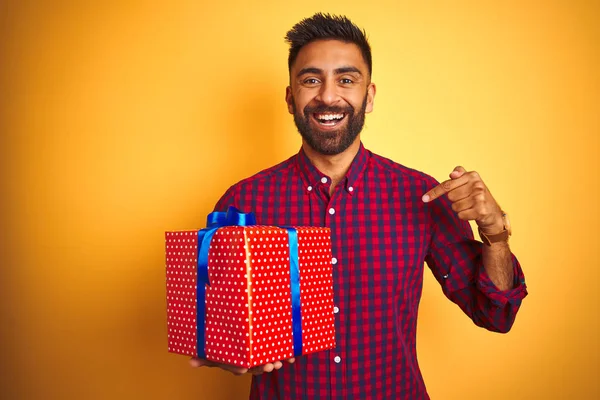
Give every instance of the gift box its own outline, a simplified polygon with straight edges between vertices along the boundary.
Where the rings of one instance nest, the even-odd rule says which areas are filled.
[[[207,228],[201,230],[166,232],[167,323],[168,327],[168,351],[174,353],[205,358],[214,361],[247,368],[335,347],[331,240],[329,227],[283,227],[255,225],[253,216],[232,208],[226,213],[211,213]]]

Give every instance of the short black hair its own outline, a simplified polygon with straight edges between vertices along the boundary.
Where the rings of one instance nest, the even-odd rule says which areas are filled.
[[[298,54],[302,47],[316,40],[338,40],[343,42],[357,44],[368,67],[369,75],[372,75],[372,62],[371,49],[367,39],[365,30],[361,29],[345,16],[332,15],[321,13],[316,13],[312,17],[303,19],[292,27],[287,33],[285,37],[285,41],[290,44],[288,63],[288,68],[290,72],[292,65],[296,59]]]

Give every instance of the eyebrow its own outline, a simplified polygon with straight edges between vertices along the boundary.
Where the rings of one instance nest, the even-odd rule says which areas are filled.
[[[334,73],[337,75],[347,73],[357,73],[362,76],[362,75],[361,71],[357,68],[352,66],[349,66],[345,67],[341,67],[334,70]],[[299,77],[306,74],[322,74],[323,70],[319,68],[313,67],[308,67],[302,69],[298,72],[297,77]]]
[[[338,68],[334,71],[336,75],[337,74],[354,73],[359,73],[357,74],[362,75],[361,71],[357,68],[352,66],[347,66],[349,67],[344,67]]]

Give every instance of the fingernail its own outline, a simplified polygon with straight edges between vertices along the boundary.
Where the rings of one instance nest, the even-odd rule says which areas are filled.
[[[426,194],[422,196],[422,201],[426,203],[430,200],[430,196]]]
[[[190,366],[196,368],[200,366],[201,366],[201,364],[198,360],[194,359],[190,359],[189,362]]]

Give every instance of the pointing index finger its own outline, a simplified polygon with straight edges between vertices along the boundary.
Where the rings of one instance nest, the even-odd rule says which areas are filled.
[[[459,178],[447,180],[441,183],[430,190],[422,196],[422,201],[426,203],[434,200],[441,196],[446,194],[452,190],[466,183],[467,179],[463,176],[459,177]]]

